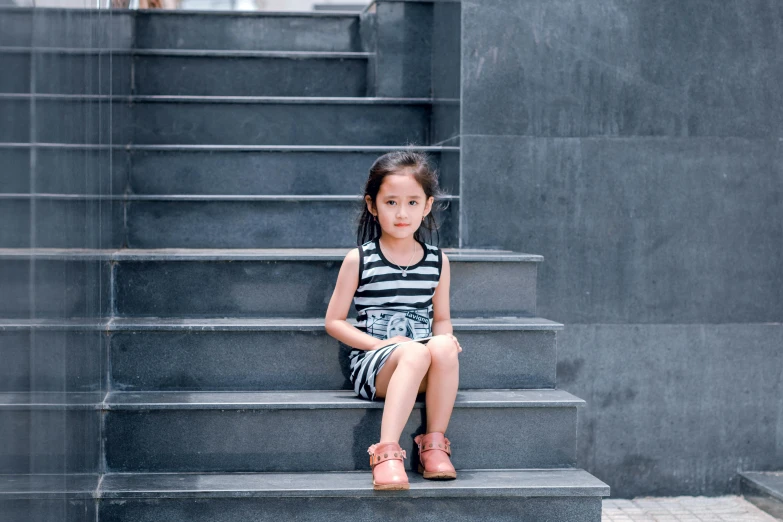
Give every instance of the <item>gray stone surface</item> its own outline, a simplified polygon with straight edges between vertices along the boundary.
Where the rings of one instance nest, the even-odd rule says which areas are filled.
[[[295,53],[279,56],[261,56],[230,54],[179,53],[175,54],[171,51],[161,51],[154,54],[136,53],[134,57],[134,80],[137,94],[161,95],[256,96],[318,96],[355,97],[367,95],[366,79],[367,56],[363,54],[353,55],[339,55]]]
[[[0,367],[0,392],[23,391],[90,391],[101,390],[104,374],[103,362],[105,358],[107,337],[96,329],[84,331],[30,328],[8,328],[3,321],[0,325],[0,351],[4,362]]]
[[[58,47],[88,49],[113,49],[124,50],[131,48],[133,35],[133,12],[129,11],[80,8],[80,9],[48,7],[44,9],[14,6],[10,8],[0,7],[0,46],[45,47],[49,48]]]
[[[16,6],[10,7],[0,6],[0,46],[12,46],[27,47],[32,45],[33,32],[32,29],[32,9],[23,9]]]
[[[780,321],[783,308],[783,202],[780,173],[783,151],[780,140],[712,139],[550,139],[546,138],[463,136],[463,224],[462,231],[463,246],[496,247],[540,253],[548,260],[541,267],[539,315],[567,323],[719,323]]]
[[[24,196],[4,197],[0,194],[0,248],[120,248],[124,242],[124,219],[122,203],[117,201],[89,199],[78,197],[36,197]],[[31,235],[31,227],[33,223],[37,233]]]
[[[783,88],[778,80],[783,69],[783,31],[783,5],[773,0],[731,0],[722,2],[665,0],[654,2],[642,0],[578,1],[463,0],[463,135],[608,136],[734,136],[765,138],[783,133]]]
[[[29,102],[21,96],[17,95],[10,96],[6,95],[0,95],[0,141],[4,142],[21,143],[30,141],[30,119]]]
[[[50,318],[77,317],[85,317],[109,313],[110,309],[110,288],[109,263],[94,261],[60,260],[47,260],[34,258],[0,259],[0,281],[5,299],[0,299],[0,318],[19,318],[42,317]]]
[[[427,3],[378,2],[376,6],[377,25],[375,46],[376,58],[375,78],[376,96],[385,97],[430,97],[432,81],[432,28],[433,24],[432,5]]]
[[[96,474],[2,474],[0,478],[0,498],[7,499],[19,499],[23,498],[34,499],[66,499],[85,498],[92,499],[97,489],[102,475]]]
[[[140,48],[257,50],[344,51],[359,51],[359,14],[350,15],[329,13],[306,14],[300,13],[277,14],[260,12],[230,13],[191,13],[179,11],[175,13],[149,13],[139,12],[136,17],[136,46]]]
[[[79,522],[97,520],[97,503],[93,500],[84,500],[80,499],[63,501],[59,499],[54,500],[40,499],[5,499],[0,496],[0,510],[3,514],[5,522],[27,522],[31,520],[58,522]]]
[[[740,490],[744,498],[767,513],[779,520],[783,517],[783,472],[742,472],[740,475]]]
[[[434,100],[431,121],[432,143],[441,143],[459,136],[461,126],[460,113],[461,83],[460,79],[461,69],[461,2],[432,2],[432,21],[431,92]]]
[[[255,522],[271,522],[292,518],[306,522],[345,521],[347,512],[354,519],[372,522],[386,521],[403,517],[430,522],[442,521],[445,517],[456,522],[473,522],[479,520],[490,520],[500,522],[536,522],[542,520],[556,520],[560,522],[600,522],[601,505],[600,498],[560,498],[534,497],[522,499],[491,498],[478,501],[470,498],[448,499],[397,500],[391,495],[371,499],[363,498],[284,499],[269,499],[151,500],[110,500],[100,505],[100,520],[108,522],[131,520],[142,522],[182,521]]]
[[[0,94],[0,114],[4,115],[0,121],[0,141],[30,144],[32,130],[38,142],[53,143],[94,144],[125,143],[130,142],[129,107],[122,97],[75,95],[40,95],[36,97],[35,128],[30,130],[30,95]]]
[[[100,441],[100,412],[94,408],[90,409],[80,405],[74,408],[58,404],[33,407],[7,405],[0,402],[0,468],[5,473],[93,473],[98,472],[101,458]]]
[[[345,496],[368,499],[380,496],[373,490],[368,471],[356,472],[290,473],[255,474],[245,473],[217,474],[143,473],[126,474],[108,473],[100,483],[99,496],[103,499],[144,498],[186,498],[195,495],[214,498],[227,497],[322,497]],[[409,490],[396,492],[394,498],[521,497],[591,497],[608,494],[608,486],[580,469],[528,470],[460,470],[456,481],[432,481],[423,479],[418,473],[410,473],[409,480],[411,485]]]
[[[126,204],[125,218],[128,229],[127,246],[133,248],[305,248],[349,247],[356,244],[356,223],[364,204],[360,200],[336,201],[311,201],[294,199],[283,201],[131,201]],[[434,214],[439,226],[441,246],[457,246],[458,201],[451,201],[448,210]],[[0,216],[2,213],[2,203],[0,199]]]
[[[30,93],[32,88],[39,93],[68,94],[131,94],[131,59],[129,54],[104,50],[77,50],[37,48],[33,51],[29,49],[0,50],[0,69],[10,72],[0,79],[0,92],[9,93]],[[31,75],[32,63],[35,64],[34,84],[31,84]],[[51,73],[60,70],[69,72],[63,75]]]
[[[33,190],[45,194],[87,194],[94,195],[123,193],[127,180],[127,167],[128,159],[124,151],[115,147],[103,146],[33,146],[29,144],[21,144],[17,146],[0,146],[0,162],[3,166],[1,193],[29,193]],[[30,160],[33,152],[35,153],[35,167],[33,173]]]
[[[779,471],[770,471],[762,472],[746,471],[740,473],[742,479],[750,483],[755,484],[758,488],[762,489],[770,496],[782,502],[783,502],[783,472]]]
[[[116,313],[120,316],[168,317],[172,316],[235,317],[317,317],[324,315],[335,284],[342,258],[305,261],[292,261],[280,256],[269,256],[266,261],[253,261],[259,254],[233,258],[218,251],[204,251],[205,257],[202,262],[191,256],[189,260],[167,261],[165,256],[155,261],[138,258],[116,263]],[[537,262],[460,262],[460,255],[451,256],[447,249],[451,264],[451,317],[473,317],[490,315],[535,316]]]
[[[377,441],[383,404],[357,398],[352,391],[316,391],[310,392],[200,393],[170,392],[112,392],[106,401],[107,412],[105,420],[106,459],[108,471],[349,471],[369,468],[366,448]],[[584,403],[580,399],[558,390],[477,390],[459,392],[447,434],[452,443],[452,460],[457,468],[507,469],[512,468],[571,468],[575,466],[576,408]],[[415,457],[412,436],[424,429],[423,403],[417,403],[401,437],[401,446],[412,455],[405,463],[410,468]],[[324,433],[329,433],[329,440],[345,442],[324,446]],[[514,452],[509,452],[509,435],[516,443]]]
[[[611,485],[613,498],[629,498],[639,495],[716,495],[739,490],[738,469],[783,469],[782,439],[783,429],[783,381],[780,370],[783,366],[783,328],[780,323],[764,324],[676,325],[567,325],[558,335],[558,386],[586,400],[587,407],[579,411],[578,461],[580,466]]]
[[[119,325],[113,321],[109,329],[123,328],[111,335],[111,387],[116,390],[296,390],[352,389],[349,379],[348,349],[326,334],[322,321],[273,320],[199,320],[168,321],[124,321]],[[529,326],[530,319],[500,321],[479,325],[469,322],[464,326],[455,318],[454,332],[463,348],[460,357],[460,389],[475,389],[490,386],[494,388],[554,388],[556,360],[555,322]],[[285,350],[287,357],[280,358],[280,350]],[[308,327],[301,324],[321,323]],[[0,347],[4,340],[0,332]]]
[[[405,145],[409,143],[428,145],[428,127],[430,108],[428,101],[407,102],[354,98],[341,101],[318,98],[301,98],[288,101],[264,98],[251,102],[241,99],[215,99],[197,98],[176,100],[161,98],[134,98],[133,116],[135,125],[133,141],[138,144],[231,144],[310,145]]]
[[[392,150],[392,148],[367,150],[357,147],[336,147],[335,151],[325,147],[321,150],[298,150],[294,148],[287,150],[228,150],[206,147],[202,150],[160,150],[132,149],[130,191],[134,194],[197,194],[336,195],[361,194],[371,166],[377,157]],[[439,172],[439,184],[452,195],[459,194],[459,167],[451,158],[458,155],[458,151],[452,148],[426,150]],[[447,154],[446,162],[440,159]]]

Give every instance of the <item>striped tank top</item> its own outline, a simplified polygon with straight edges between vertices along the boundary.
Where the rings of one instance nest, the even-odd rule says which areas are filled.
[[[357,328],[379,339],[385,339],[400,335],[413,339],[430,337],[433,317],[433,305],[432,298],[439,281],[442,263],[442,253],[438,247],[419,241],[425,253],[423,259],[408,268],[403,278],[403,271],[396,265],[388,261],[380,249],[377,238],[363,244],[359,249],[360,258],[359,284],[354,296],[354,303],[357,314]]]

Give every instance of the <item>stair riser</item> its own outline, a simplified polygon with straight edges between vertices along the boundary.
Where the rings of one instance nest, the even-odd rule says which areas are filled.
[[[345,471],[369,469],[367,448],[377,441],[383,410],[379,408],[337,409],[244,410],[231,408],[219,410],[171,410],[133,411],[111,410],[105,413],[106,459],[109,471],[121,472],[208,471],[254,471]],[[447,428],[453,451],[452,460],[456,468],[494,469],[575,467],[576,462],[576,407],[531,407],[527,408],[455,408]],[[412,436],[424,430],[422,409],[415,408],[401,435],[401,446],[411,455],[415,455]],[[414,458],[404,461],[409,469]]]
[[[202,262],[178,261],[121,262],[116,263],[116,312],[120,316],[167,317],[324,317],[342,261],[313,262],[303,261],[222,261]],[[451,261],[451,317],[514,316],[535,315],[537,263],[467,262]]]
[[[121,202],[113,201],[36,199],[34,203],[29,199],[0,199],[0,248],[118,248],[122,246],[123,234],[123,211]],[[30,223],[35,223],[36,234],[34,240],[31,234]],[[94,227],[96,223],[102,223],[102,228]]]
[[[106,149],[100,150],[61,149],[41,147],[34,148],[29,147],[0,148],[0,165],[3,165],[3,180],[0,193],[29,193],[33,191],[45,194],[120,194],[124,193],[128,173],[126,152]],[[31,152],[35,151],[36,172],[31,173]]]
[[[36,141],[44,143],[117,144],[129,143],[131,135],[129,104],[111,99],[74,100],[58,100],[37,98],[35,102]],[[32,139],[30,131],[30,99],[0,98],[0,142],[30,143]],[[111,111],[111,119],[106,115]]]
[[[97,520],[97,504],[95,500],[89,499],[70,499],[66,501],[61,499],[50,500],[52,499],[32,498],[34,499],[0,499],[0,511],[3,515],[3,522],[28,522],[32,520],[50,522],[83,522],[89,520]]]
[[[310,248],[351,247],[356,245],[355,220],[362,208],[360,201],[345,201],[219,202],[132,201],[127,203],[128,247],[133,248]],[[445,247],[457,245],[457,204],[453,201],[448,210],[434,214],[440,226],[441,242]]]
[[[350,389],[348,351],[324,332],[218,332],[196,331],[146,332],[115,332],[111,337],[112,389],[129,391],[174,390],[206,391],[211,390],[304,390]],[[462,331],[454,329],[464,350],[460,355],[460,389],[495,388],[554,388],[556,363],[555,333],[551,331]],[[284,351],[286,360],[280,359]]]
[[[94,55],[64,54],[44,52],[35,55],[36,82],[33,89],[30,84],[31,53],[8,53],[0,52],[0,70],[14,72],[0,76],[0,93],[31,93],[72,94],[131,94],[131,57],[126,54],[110,54]]]
[[[345,195],[362,193],[372,163],[385,151],[359,152],[254,152],[246,151],[236,152],[154,151],[136,150],[131,153],[130,191],[135,194],[171,194],[296,195]],[[428,152],[434,168],[440,167],[439,180],[442,188],[455,195],[459,193],[459,169],[457,152]]]
[[[410,142],[420,145],[428,145],[429,105],[385,105],[317,103],[225,103],[203,102],[193,103],[137,101],[132,109],[135,126],[134,144],[286,145],[404,145]]]
[[[94,409],[56,409],[13,410],[4,408],[0,412],[0,441],[4,441],[0,448],[0,468],[4,474],[53,473],[98,473],[100,458],[100,412]]]
[[[3,290],[3,299],[0,299],[0,318],[49,318],[103,316],[110,314],[110,272],[108,263],[97,261],[65,261],[53,260],[5,259],[0,261],[0,286]],[[95,303],[100,303],[101,309],[96,309]]]
[[[411,498],[405,493],[391,492],[387,494],[378,493],[384,498],[352,498],[348,497],[279,499],[275,498],[143,499],[103,500],[99,512],[101,522],[156,522],[163,520],[174,522],[231,522],[251,520],[256,522],[290,520],[305,522],[343,522],[357,520],[369,522],[386,522],[390,520],[415,520],[425,522],[441,522],[445,520],[456,522],[472,522],[489,519],[495,522],[536,522],[548,520],[560,522],[601,522],[601,497],[471,498],[469,494],[462,498]],[[372,480],[368,471],[368,484]]]
[[[361,51],[359,43],[359,16],[280,16],[214,15],[193,13],[171,14],[162,15],[139,13],[136,18],[136,47],[141,48],[239,50],[312,51]]]
[[[130,193],[141,195],[191,194],[196,195],[347,195],[360,193],[366,182],[369,169],[375,160],[386,151],[380,150],[367,152],[265,151],[208,151],[96,150],[64,149],[39,147],[35,149],[36,158],[35,187],[38,193],[67,194],[123,194],[128,183]],[[0,148],[0,162],[4,167],[2,193],[29,193],[31,189],[30,159],[32,147]],[[430,151],[429,155],[434,168],[439,169],[439,184],[449,194],[457,195],[459,191],[459,155],[457,151]],[[110,171],[114,183],[108,184],[106,177]]]
[[[0,10],[0,46],[92,48],[107,49],[130,49],[133,39],[133,25],[134,11],[111,11],[104,9],[91,9],[25,8],[13,7]]]
[[[107,352],[108,336],[101,331],[23,330],[0,330],[0,352],[3,358],[3,363],[0,367],[0,392],[77,392],[100,391],[104,373],[101,366]]]
[[[744,477],[740,477],[740,492],[743,497],[752,504],[774,517],[783,520],[783,501],[774,497],[767,491],[762,490],[758,485]]]
[[[305,59],[277,58],[201,57],[145,56],[134,57],[134,76],[137,94],[162,95],[249,96],[298,96],[359,97],[366,96],[367,59],[309,58]]]

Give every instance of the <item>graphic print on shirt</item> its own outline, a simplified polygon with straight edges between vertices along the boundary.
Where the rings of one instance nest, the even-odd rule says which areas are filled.
[[[408,309],[380,308],[367,308],[363,310],[367,317],[366,322],[367,333],[379,339],[386,339],[397,336],[402,336],[414,339],[429,337],[431,330],[429,311],[425,308],[412,310]]]

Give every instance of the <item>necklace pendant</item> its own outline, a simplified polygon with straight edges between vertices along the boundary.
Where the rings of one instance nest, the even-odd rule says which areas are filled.
[[[402,272],[402,277],[407,277],[407,275],[405,271]]]

